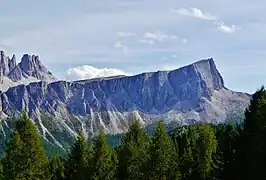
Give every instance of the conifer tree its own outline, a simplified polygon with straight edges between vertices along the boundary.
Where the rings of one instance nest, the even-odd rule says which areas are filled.
[[[173,149],[172,156],[170,164],[169,174],[169,178],[167,179],[177,180],[182,179],[182,175],[180,171],[180,161],[179,150],[177,142],[173,141]]]
[[[118,152],[116,148],[113,148],[112,151],[112,162],[114,174],[112,175],[114,175],[114,179],[116,179],[117,171],[119,170],[118,167]]]
[[[50,172],[51,180],[64,180],[65,176],[64,178],[64,166],[65,160],[63,158],[59,156],[54,156],[50,164]]]
[[[160,121],[157,126],[155,130],[155,132],[152,139],[152,145],[151,143],[149,154],[150,152],[150,158],[148,162],[148,167],[149,165],[148,171],[149,169],[147,178],[153,180],[155,179],[166,180],[170,178],[171,169],[175,167],[171,167],[173,166],[177,166],[179,165],[173,163],[175,160],[175,148],[173,143],[171,139],[167,133],[165,127],[163,123],[163,121]],[[178,171],[173,173],[177,174],[176,175],[175,179],[179,178],[179,173]]]
[[[217,153],[215,159],[214,158],[216,164],[215,175],[217,178],[226,179],[238,179],[234,176],[236,175],[236,171],[234,170],[234,166],[236,159],[236,154],[238,146],[238,142],[240,135],[241,132],[242,134],[242,129],[237,125],[227,124],[229,125],[219,125],[215,127],[217,130],[216,134],[217,146]]]
[[[246,179],[266,179],[266,173],[265,169],[266,165],[266,91],[263,87],[255,93],[252,97],[250,104],[245,113],[244,128],[242,136],[241,134],[240,147],[238,151],[238,155],[236,167],[237,171],[240,176],[237,178]]]
[[[216,140],[214,132],[212,128],[209,124],[203,124],[201,128],[200,126],[199,133],[199,138],[197,143],[198,149],[198,155],[199,161],[198,174],[200,179],[205,180],[210,179],[212,171],[213,161],[213,156],[215,155],[216,151]]]
[[[15,129],[11,137],[11,139],[7,146],[6,153],[2,161],[3,163],[4,179],[21,180],[43,180],[48,178],[48,172],[49,164],[48,160],[45,155],[44,151],[41,145],[41,143],[36,126],[34,125],[28,117],[25,111],[24,111],[22,116],[16,123]]]
[[[112,160],[112,153],[111,149],[108,144],[107,141],[106,137],[103,131],[100,131],[100,132],[95,141],[94,148],[93,152],[94,152],[93,160],[92,173],[92,179],[95,180],[112,180],[114,179],[115,171],[115,165]]]
[[[150,141],[148,136],[142,128],[139,122],[135,120],[133,124],[130,126],[129,130],[126,134],[122,139],[122,143],[119,149],[118,160],[118,179],[123,180],[140,180],[145,179],[145,175],[147,172],[147,163],[149,155],[149,151],[148,153]]]
[[[180,134],[178,139],[175,141],[177,141],[179,145],[180,163],[180,169],[182,177],[181,179],[187,180],[194,179],[197,177],[196,172],[198,165],[198,151],[196,141],[197,143],[197,133],[195,124],[190,126],[184,127],[181,134]]]
[[[87,161],[87,144],[85,139],[83,135],[81,134],[80,133],[77,137],[76,141],[73,146],[72,146],[69,154],[68,157],[65,168],[65,175],[66,179],[71,180],[82,180],[87,178],[86,174],[85,176],[86,171]]]
[[[90,143],[88,147],[87,158],[86,156],[87,160],[86,172],[86,176],[90,178],[87,179],[92,179],[94,168],[94,144],[92,143]]]

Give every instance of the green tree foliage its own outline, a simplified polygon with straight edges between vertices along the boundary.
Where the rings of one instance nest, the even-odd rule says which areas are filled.
[[[86,159],[87,158],[86,174],[86,176],[91,177],[87,179],[92,179],[93,172],[94,168],[94,144],[90,143],[88,147],[87,155]]]
[[[239,143],[240,136],[243,130],[241,126],[237,124],[227,124],[223,125],[213,126],[216,132],[217,148],[217,152],[216,156],[214,160],[216,160],[215,175],[217,178],[224,179],[237,179],[236,174],[235,168],[236,156]]]
[[[261,89],[256,92],[253,96],[250,104],[245,113],[244,127],[239,146],[239,155],[237,164],[238,170],[237,168],[238,175],[243,175],[238,178],[245,179],[266,179],[266,170],[265,172],[266,164],[266,91],[263,86]]]
[[[12,135],[10,142],[8,143],[6,153],[2,161],[3,163],[4,179],[20,180],[40,180],[48,178],[48,173],[49,163],[45,155],[43,148],[42,148],[40,140],[37,129],[28,117],[25,111],[22,116],[16,123],[15,129]]]
[[[198,148],[198,152],[199,164],[198,171],[200,179],[201,179],[205,180],[210,179],[212,170],[213,162],[213,156],[215,155],[216,151],[216,140],[214,132],[212,127],[208,124],[203,124],[200,128],[199,132],[199,136],[197,144]]]
[[[76,141],[72,147],[71,148],[66,164],[65,173],[65,177],[69,180],[82,180],[87,178],[86,175],[87,157],[87,143],[83,135],[81,134],[80,133],[77,137]]]
[[[65,161],[62,157],[58,156],[55,156],[50,163],[50,172],[51,180],[64,180],[65,176],[64,178],[64,165]]]
[[[164,125],[162,121],[160,121],[157,126],[155,130],[155,132],[152,139],[152,143],[150,147],[149,154],[150,152],[150,158],[148,162],[148,174],[147,178],[148,178],[152,180],[156,179],[165,180],[169,179],[171,174],[175,172],[175,177],[170,177],[177,180],[179,176],[179,171],[174,172],[170,170],[179,165],[173,163],[176,156],[175,146],[170,137],[167,133]]]
[[[100,131],[100,132],[95,141],[94,148],[94,154],[92,164],[93,162],[92,171],[92,179],[95,180],[111,180],[114,178],[115,172],[115,165],[112,160],[112,153],[111,149],[108,144],[107,141],[106,137],[103,131]]]
[[[118,179],[123,180],[138,180],[145,179],[145,173],[147,173],[147,164],[149,152],[148,153],[150,141],[148,136],[142,128],[139,122],[135,120],[134,122],[129,129],[128,133],[122,138],[122,143],[118,151],[119,151],[118,156],[118,169],[119,169],[117,173],[118,175]]]
[[[196,126],[187,126],[180,129],[176,142],[177,141],[179,145],[180,161],[180,169],[182,176],[181,180],[182,179],[195,179],[196,177],[195,173],[197,169],[198,165],[198,159],[197,140],[197,133]]]
[[[174,140],[173,145],[173,149],[172,156],[170,164],[169,174],[168,179],[174,180],[178,180],[181,179],[182,175],[181,177],[180,166],[180,159],[179,154],[178,145]]]

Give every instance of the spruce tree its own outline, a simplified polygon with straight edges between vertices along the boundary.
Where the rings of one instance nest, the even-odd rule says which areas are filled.
[[[217,131],[216,133],[217,145],[217,152],[216,156],[214,160],[216,161],[215,177],[223,179],[237,179],[237,177],[235,177],[236,173],[234,166],[236,159],[236,154],[238,146],[238,142],[240,135],[241,132],[242,134],[242,129],[237,125],[227,124],[229,125],[219,125],[215,127]]]
[[[50,172],[51,180],[64,180],[64,165],[65,161],[62,157],[58,156],[54,156],[50,164]]]
[[[11,137],[11,139],[7,146],[6,153],[2,161],[3,163],[4,179],[21,180],[40,180],[48,178],[48,173],[49,163],[46,157],[43,149],[41,143],[38,132],[36,127],[31,121],[28,117],[25,111],[24,111],[22,116],[16,123],[15,129]]]
[[[150,158],[148,162],[148,167],[149,165],[148,171],[149,169],[147,178],[153,180],[155,179],[166,180],[170,178],[171,171],[174,167],[172,166],[177,166],[179,165],[172,163],[175,161],[175,157],[177,159],[175,152],[175,148],[173,143],[171,139],[167,133],[165,127],[163,123],[163,121],[160,121],[157,126],[154,133],[152,140],[152,145],[151,143],[149,154],[150,152]],[[171,177],[171,179],[175,178],[176,180],[179,176],[179,172],[177,171],[173,173],[175,173],[175,177]],[[176,170],[178,169],[177,167]]]
[[[213,158],[216,152],[216,140],[214,132],[212,127],[208,124],[204,124],[200,127],[199,132],[199,138],[197,143],[198,149],[198,158],[199,163],[198,170],[198,175],[200,179],[205,180],[210,179],[212,171],[213,163]]]
[[[241,136],[240,143],[240,147],[238,151],[237,163],[235,167],[237,172],[241,179],[266,179],[266,173],[265,169],[266,165],[266,91],[263,87],[255,93],[252,97],[250,104],[245,113],[244,126],[243,134]]]
[[[76,141],[72,147],[71,148],[66,164],[65,171],[65,175],[66,179],[71,180],[82,180],[87,178],[86,174],[87,158],[87,144],[85,139],[83,135],[81,134],[80,133],[77,137]]]
[[[114,179],[115,171],[115,165],[113,164],[112,157],[112,153],[111,149],[108,144],[107,141],[106,137],[103,131],[100,131],[100,132],[95,141],[94,148],[93,166],[92,173],[93,171],[92,178],[94,180],[112,180]]]
[[[142,128],[139,122],[135,120],[133,124],[130,126],[129,130],[126,134],[122,139],[122,143],[118,151],[119,151],[118,156],[118,174],[117,178],[121,180],[140,180],[145,179],[145,175],[147,172],[147,163],[149,155],[149,147],[150,141],[148,136]]]
[[[196,171],[197,171],[198,163],[198,148],[196,142],[197,144],[197,130],[195,125],[191,125],[189,126],[183,127],[181,132],[176,140],[177,141],[179,146],[180,162],[180,170],[182,177],[181,179],[186,180],[192,180],[196,178],[197,178]]]
[[[173,149],[172,156],[170,164],[169,174],[169,178],[167,179],[176,180],[182,179],[182,175],[180,171],[180,161],[179,150],[177,142],[173,141]]]
[[[94,144],[90,143],[88,147],[87,158],[86,156],[87,160],[86,173],[87,178],[88,176],[89,178],[87,179],[92,179],[94,168],[94,154],[95,156],[94,149]]]

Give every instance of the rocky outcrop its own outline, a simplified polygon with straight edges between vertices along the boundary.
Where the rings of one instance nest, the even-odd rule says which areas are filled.
[[[184,124],[202,121],[213,122],[223,122],[239,111],[243,111],[248,104],[250,97],[248,94],[235,92],[229,90],[224,86],[224,82],[214,63],[213,59],[206,59],[173,71],[161,71],[150,73],[145,73],[128,77],[99,78],[92,80],[87,80],[72,82],[59,81],[54,83],[38,82],[11,88],[6,92],[1,94],[0,107],[2,110],[2,116],[18,115],[24,109],[26,109],[31,118],[34,120],[40,131],[49,141],[60,145],[64,144],[75,135],[77,131],[82,130],[88,136],[98,132],[100,129],[104,129],[106,133],[117,133],[126,131],[130,124],[133,116],[136,116],[145,125],[155,122],[160,119],[164,119],[167,122],[176,122],[180,124]],[[37,68],[40,72],[39,60],[36,56],[30,57],[26,55],[19,66],[18,72],[28,72],[28,76],[36,75],[35,72]],[[43,118],[43,113],[50,118]]]
[[[40,61],[38,56],[32,55],[24,54],[22,58],[20,63],[8,74],[8,77],[14,81],[19,81],[23,78],[33,77],[39,79],[37,80],[50,81],[55,81],[56,79],[47,69]]]
[[[16,66],[17,65],[16,62],[16,57],[14,54],[11,59],[9,61],[8,65],[10,70],[13,70]]]
[[[32,55],[24,54],[22,58],[20,63],[17,64],[15,55],[13,55],[11,59],[9,57],[5,55],[3,51],[0,51],[0,90],[5,91],[10,87],[12,87],[21,84],[29,84],[30,82],[43,81],[52,82],[57,80],[55,76],[50,72],[47,69],[42,63],[39,59],[39,57],[35,55]]]
[[[11,59],[9,57],[5,55],[4,51],[0,51],[0,71],[2,76],[8,76],[9,72],[13,70],[16,65],[16,60],[14,55]]]

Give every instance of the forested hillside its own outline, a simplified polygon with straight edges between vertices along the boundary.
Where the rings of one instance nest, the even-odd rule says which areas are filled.
[[[204,123],[180,127],[168,133],[162,121],[160,121],[154,129],[152,136],[148,135],[136,119],[132,125],[128,132],[120,137],[121,141],[120,145],[113,148],[109,146],[106,135],[101,131],[94,140],[88,142],[81,133],[79,135],[66,156],[62,156],[56,155],[56,151],[53,150],[52,157],[49,161],[45,153],[42,141],[39,136],[36,127],[27,116],[26,113],[16,122],[15,130],[11,136],[11,140],[7,143],[4,156],[1,161],[1,178],[7,180],[40,180],[44,179],[59,180],[83,180],[87,179],[98,180],[158,180],[167,180],[182,179],[186,180],[235,179],[247,180],[254,179],[259,180],[266,179],[266,90],[263,87],[254,94],[249,106],[245,113],[245,118],[243,124],[227,124],[215,125]]]

